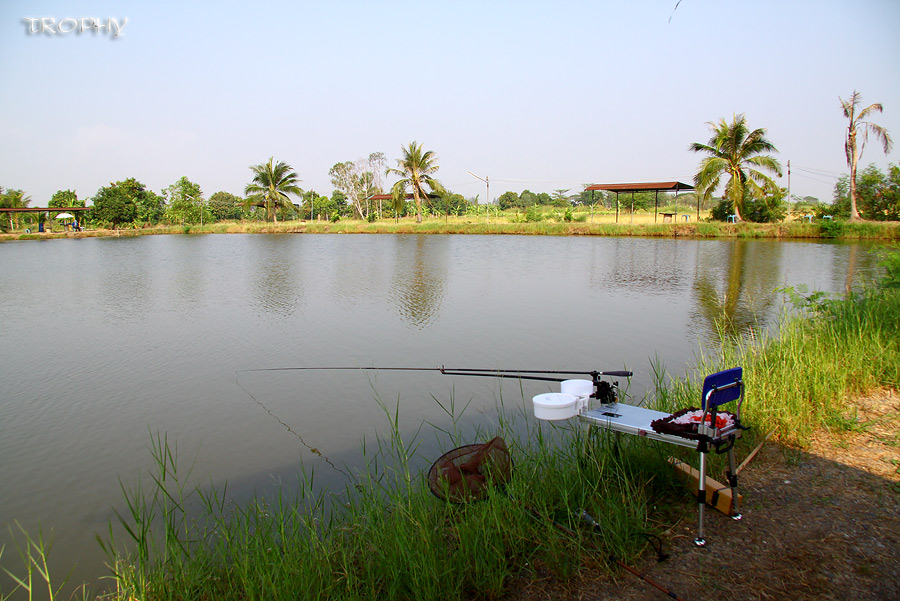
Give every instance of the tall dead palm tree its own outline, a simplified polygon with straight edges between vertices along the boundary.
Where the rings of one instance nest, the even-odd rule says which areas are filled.
[[[402,178],[392,186],[392,195],[395,200],[404,197],[408,188],[410,188],[415,202],[417,213],[417,223],[422,223],[421,199],[428,196],[425,190],[424,186],[428,187],[432,193],[440,194],[443,190],[441,184],[431,176],[440,168],[436,163],[437,158],[433,151],[423,151],[422,146],[414,141],[407,146],[402,148],[403,157],[397,160],[398,168],[390,168],[386,169],[386,175],[397,175]]]
[[[743,114],[735,114],[730,125],[723,117],[718,123],[708,122],[712,135],[707,144],[694,143],[689,147],[691,151],[706,153],[710,155],[702,160],[698,172],[694,177],[695,186],[701,197],[708,199],[724,178],[728,178],[726,185],[724,197],[731,202],[738,220],[742,219],[741,212],[745,191],[750,197],[761,198],[764,194],[765,185],[776,186],[775,182],[758,168],[781,175],[781,164],[775,159],[765,153],[778,151],[765,136],[766,130],[761,127],[750,132]]]
[[[245,187],[246,202],[250,204],[255,203],[266,208],[267,216],[277,222],[277,205],[281,204],[287,207],[294,208],[287,194],[302,195],[302,190],[296,185],[301,181],[290,165],[280,161],[275,163],[272,156],[268,162],[250,167],[254,174],[250,184]]]
[[[886,129],[876,124],[866,121],[869,115],[876,112],[880,113],[883,109],[882,104],[875,103],[857,112],[857,107],[861,100],[861,96],[855,89],[848,100],[840,99],[844,116],[849,119],[849,123],[845,143],[845,152],[848,165],[850,169],[850,199],[851,203],[850,220],[859,220],[860,216],[857,207],[856,184],[857,163],[861,155],[870,132],[882,143],[885,154],[891,151],[892,141]],[[857,151],[857,135],[862,132],[862,146]]]

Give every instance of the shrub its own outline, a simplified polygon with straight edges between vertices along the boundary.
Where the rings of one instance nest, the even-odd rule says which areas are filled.
[[[819,224],[822,235],[825,238],[837,238],[841,236],[844,230],[844,224],[840,221],[832,219],[823,219]]]

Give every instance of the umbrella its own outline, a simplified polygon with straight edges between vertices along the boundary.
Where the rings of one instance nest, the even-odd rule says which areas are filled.
[[[59,220],[60,219],[73,219],[74,217],[72,214],[65,212],[56,215],[55,219]]]

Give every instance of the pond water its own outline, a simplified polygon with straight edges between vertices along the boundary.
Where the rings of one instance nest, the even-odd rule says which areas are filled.
[[[510,369],[634,370],[629,392],[637,401],[652,387],[652,360],[676,376],[695,363],[701,345],[715,345],[720,324],[732,335],[756,335],[776,322],[784,304],[777,286],[807,284],[811,289],[842,291],[850,280],[873,272],[875,260],[863,245],[762,240],[689,240],[575,237],[332,235],[198,235],[29,241],[0,243],[0,544],[7,544],[3,565],[16,565],[7,530],[16,521],[30,531],[54,532],[53,568],[79,582],[105,574],[104,558],[94,538],[123,505],[120,481],[128,485],[151,467],[150,436],[163,432],[199,478],[242,496],[297,477],[301,460],[325,486],[345,486],[346,480],[310,448],[351,471],[360,462],[360,444],[389,428],[381,403],[399,408],[401,432],[412,432],[425,420],[440,427],[449,421],[437,401],[470,402],[467,415],[491,428],[493,406],[504,389],[521,406],[519,386],[486,378],[455,378],[432,371],[247,371],[283,367],[430,367]],[[442,433],[432,429],[423,449],[437,451]]]

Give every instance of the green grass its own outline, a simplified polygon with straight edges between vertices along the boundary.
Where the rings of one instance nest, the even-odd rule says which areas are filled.
[[[514,477],[504,490],[492,490],[485,501],[456,506],[432,496],[421,474],[411,468],[418,439],[404,440],[395,425],[396,413],[385,408],[389,433],[366,451],[365,465],[340,495],[314,491],[312,474],[303,474],[295,496],[278,495],[235,507],[226,502],[224,491],[187,487],[179,472],[177,455],[164,436],[154,436],[153,453],[157,467],[149,489],[139,485],[125,490],[129,511],[120,517],[129,541],[104,541],[117,574],[120,598],[165,599],[444,599],[500,598],[512,578],[542,567],[566,579],[588,562],[605,563],[610,554],[629,561],[641,552],[650,507],[661,502],[673,483],[657,448],[630,444],[617,454],[603,437],[524,420],[522,413],[510,415],[498,407],[501,432],[511,444],[515,465]],[[581,511],[597,516],[603,528],[595,535],[579,529]]]

